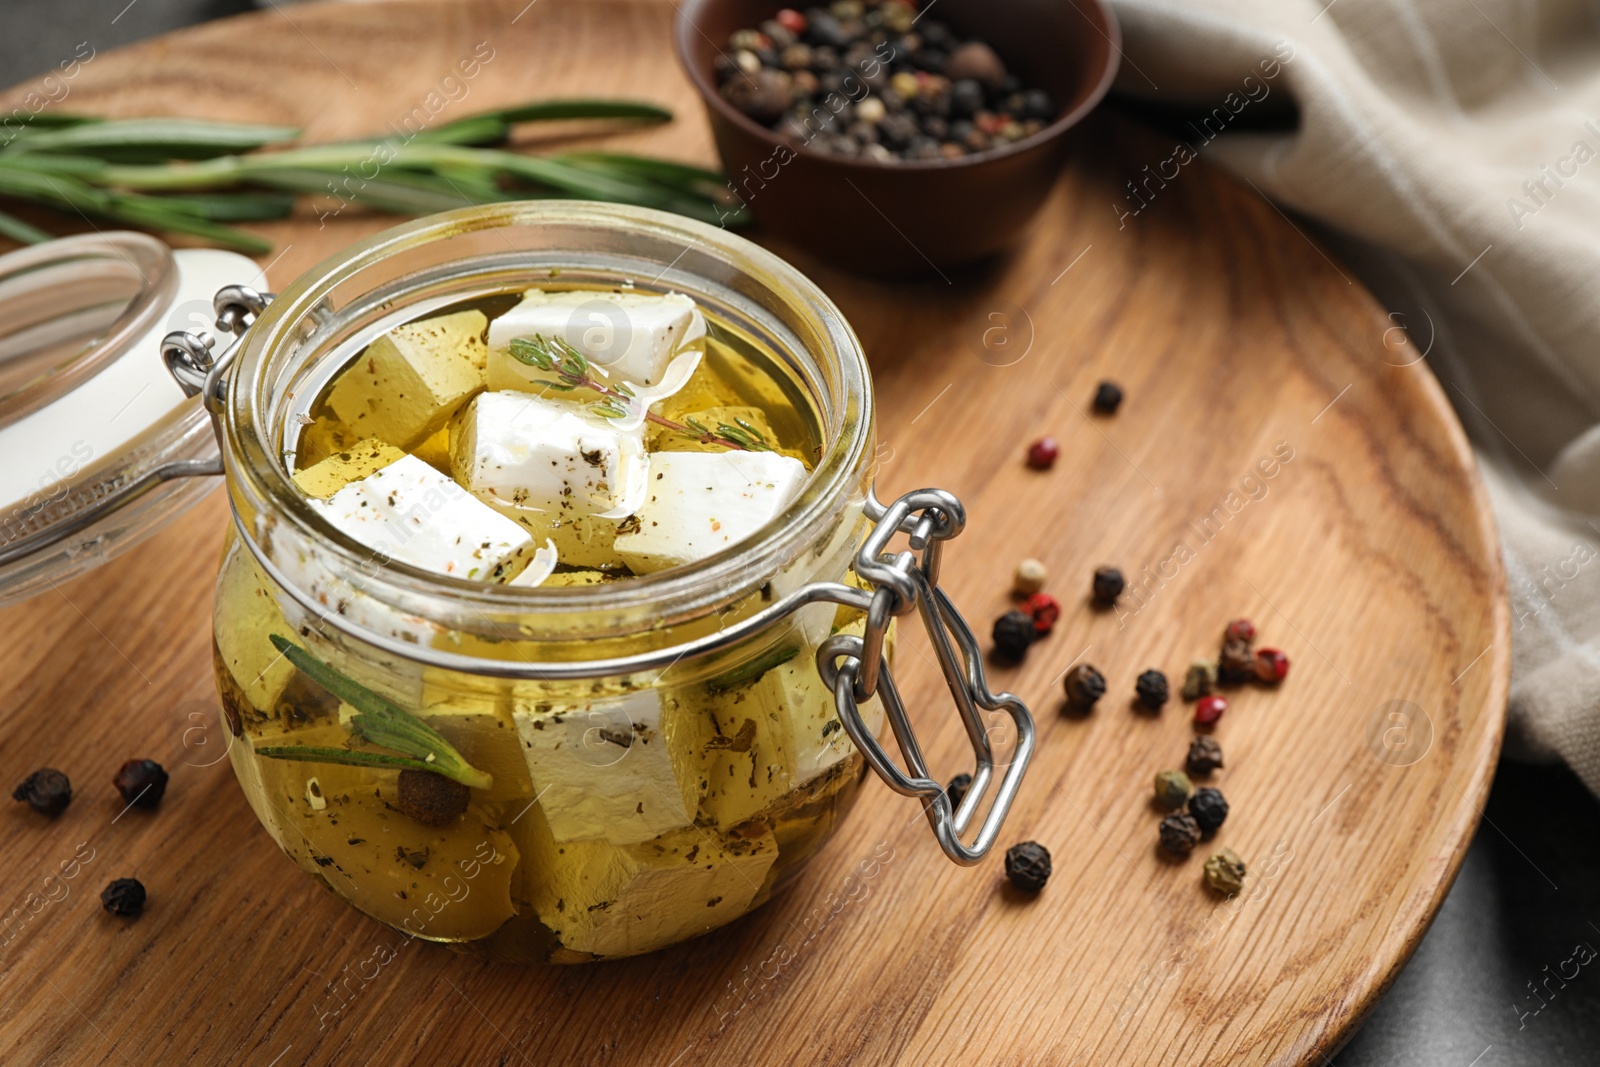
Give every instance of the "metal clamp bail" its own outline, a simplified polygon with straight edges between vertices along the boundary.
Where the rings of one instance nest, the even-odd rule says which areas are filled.
[[[262,293],[247,286],[231,285],[222,288],[212,297],[216,328],[234,339],[220,355],[213,357],[216,339],[207,332],[175,331],[166,335],[161,344],[162,357],[169,371],[188,397],[198,395],[209,413],[220,448],[222,437],[221,423],[227,385],[225,375],[237,352],[240,339],[275,296],[270,293]]]
[[[874,587],[863,638],[839,633],[825,641],[817,652],[818,671],[834,694],[840,722],[866,760],[895,792],[920,798],[940,848],[957,864],[974,865],[991,849],[1015,797],[1035,744],[1035,725],[1025,705],[1015,695],[988,690],[978,640],[948,597],[937,585],[942,545],[963,531],[966,513],[957,498],[941,490],[925,489],[906,494],[886,507],[870,493],[865,510],[878,523],[862,544],[855,563],[855,572]],[[890,619],[914,611],[920,615],[964,724],[976,759],[970,788],[958,807],[953,808],[944,786],[930,778],[912,726],[883,651]],[[988,728],[979,710],[1006,712],[1016,728],[1016,747],[996,786],[988,812],[969,844],[960,838],[990,792],[996,768]],[[909,773],[901,769],[864,725],[858,705],[876,695],[880,698]],[[897,533],[907,533],[911,550],[890,554],[885,550]]]

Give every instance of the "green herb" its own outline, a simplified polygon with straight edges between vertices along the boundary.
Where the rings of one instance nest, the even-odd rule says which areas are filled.
[[[271,758],[363,766],[385,769],[408,769],[434,772],[473,788],[490,788],[492,776],[471,766],[445,738],[421,720],[278,635],[271,635],[272,644],[302,673],[333,696],[357,710],[348,725],[355,736],[371,744],[398,752],[399,756],[356,749],[280,746],[256,748],[256,753]]]
[[[600,393],[600,398],[587,404],[587,410],[601,418],[625,418],[636,402],[633,392],[625,383],[613,388],[597,380],[587,359],[565,339],[536,336],[529,338],[514,338],[509,343],[509,353],[520,362],[556,376],[556,380],[538,382],[545,388],[559,392],[568,392],[581,388]],[[693,418],[680,422],[656,414],[645,408],[642,416],[652,423],[694,438],[700,442],[743,451],[772,451],[763,434],[747,421],[736,418],[736,426],[720,422],[715,431]]]
[[[650,122],[670,121],[670,111],[634,100],[543,100],[477,114],[402,138],[372,138],[316,145],[290,146],[300,133],[293,127],[168,118],[109,120],[81,116],[37,117],[0,150],[0,195],[44,206],[78,220],[108,219],[160,232],[183,233],[225,247],[257,253],[271,249],[269,242],[223,223],[283,218],[292,210],[295,195],[304,194],[393,214],[412,215],[534,197],[581,198],[647,206],[718,224],[740,225],[746,217],[718,174],[677,163],[618,153],[568,153],[543,157],[502,150],[516,123],[575,119]],[[28,244],[50,239],[42,229],[0,214],[0,234]]]
[[[757,680],[769,671],[795,658],[799,652],[798,646],[786,646],[771,651],[739,667],[706,681],[706,688],[712,693],[720,693],[728,691]]]

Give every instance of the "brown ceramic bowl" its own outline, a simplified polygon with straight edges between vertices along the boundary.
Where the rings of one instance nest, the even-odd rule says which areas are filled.
[[[989,42],[1026,88],[1044,88],[1061,107],[1060,115],[1038,134],[998,149],[953,160],[881,163],[830,155],[796,146],[734,108],[718,93],[713,63],[734,30],[757,26],[787,4],[782,0],[681,0],[675,33],[680,58],[704,99],[724,169],[757,220],[767,231],[828,261],[863,274],[900,276],[932,273],[989,256],[1015,243],[1052,188],[1067,147],[1067,134],[1101,100],[1112,82],[1120,52],[1120,30],[1104,0],[934,0],[933,14],[961,36]]]

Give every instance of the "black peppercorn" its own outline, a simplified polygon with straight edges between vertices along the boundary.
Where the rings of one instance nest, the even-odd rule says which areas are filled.
[[[970,788],[972,778],[970,774],[962,773],[954,777],[947,786],[947,795],[953,809],[958,807]]]
[[[69,779],[65,774],[52,768],[43,768],[32,773],[14,790],[12,795],[14,800],[27,803],[36,811],[47,816],[56,816],[66,809],[72,798],[72,791]]]
[[[992,634],[995,650],[1001,657],[1014,661],[1021,660],[1037,635],[1032,617],[1024,612],[1012,610],[999,617],[994,624]]]
[[[469,788],[464,784],[431,771],[408,769],[399,772],[396,806],[404,813],[419,822],[429,826],[445,826],[453,822],[466,811],[470,797]]]
[[[1071,669],[1064,679],[1064,688],[1069,706],[1075,710],[1088,711],[1105,694],[1106,682],[1100,671],[1088,664],[1080,664]]]
[[[1099,567],[1093,574],[1092,587],[1093,599],[1103,604],[1113,604],[1126,587],[1125,579],[1121,571],[1113,567]]]
[[[1217,668],[1218,679],[1221,683],[1232,685],[1240,684],[1255,677],[1255,658],[1250,644],[1242,640],[1228,640],[1222,645]]]
[[[1159,711],[1169,699],[1169,688],[1166,676],[1158,670],[1150,669],[1140,674],[1136,681],[1136,692],[1139,702],[1147,708]]]
[[[1202,776],[1208,775],[1216,769],[1223,767],[1223,756],[1221,748],[1217,741],[1211,737],[1197,736],[1191,742],[1186,761],[1186,767],[1191,775]]]
[[[1036,893],[1043,888],[1051,873],[1051,858],[1047,848],[1035,842],[1027,841],[1008,848],[1005,858],[1006,874],[1012,885],[1025,892]]]
[[[148,810],[156,808],[162,799],[170,776],[159,763],[148,759],[132,759],[123,764],[112,781],[126,804]]]
[[[104,910],[113,915],[128,918],[135,917],[141,913],[146,901],[146,890],[139,880],[132,878],[120,878],[111,882],[102,892],[101,900]]]
[[[1209,834],[1215,833],[1225,821],[1229,810],[1227,802],[1220,791],[1211,787],[1201,787],[1195,791],[1194,795],[1189,799],[1188,810],[1204,833]]]
[[[1099,413],[1112,414],[1117,411],[1123,399],[1123,391],[1118,385],[1110,381],[1103,381],[1098,385],[1093,401],[1093,407]],[[1048,97],[1044,97],[1042,108],[1033,108],[1028,110],[1048,110],[1051,106],[1048,101]],[[1035,114],[1031,117],[1041,118],[1053,117],[1046,115]]]
[[[1188,856],[1201,840],[1202,833],[1199,825],[1192,815],[1182,812],[1164,816],[1159,827],[1160,846],[1169,853],[1179,856]]]

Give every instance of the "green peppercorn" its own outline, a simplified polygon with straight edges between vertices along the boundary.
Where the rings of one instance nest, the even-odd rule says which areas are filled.
[[[1181,771],[1173,770],[1164,770],[1156,774],[1154,784],[1156,801],[1169,810],[1175,810],[1183,807],[1194,793],[1194,787],[1188,776]]]
[[[1030,893],[1037,893],[1044,887],[1051,873],[1051,858],[1047,848],[1035,842],[1027,841],[1008,848],[1005,858],[1006,876],[1017,889]]]
[[[1151,710],[1159,711],[1169,699],[1169,688],[1166,676],[1158,670],[1150,669],[1140,674],[1136,681],[1136,694],[1139,701],[1143,706]]]
[[[1196,736],[1191,742],[1187,756],[1186,765],[1190,775],[1206,776],[1223,766],[1223,754],[1219,743],[1214,738],[1203,736]]]
[[[1201,840],[1201,831],[1193,817],[1186,813],[1176,812],[1163,818],[1159,827],[1160,845],[1166,851],[1177,856],[1187,857]]]
[[[1230,849],[1223,848],[1208,858],[1204,866],[1204,881],[1211,889],[1219,893],[1230,896],[1237,893],[1243,888],[1246,871],[1246,866],[1240,857]]]
[[[1209,661],[1194,661],[1188,667],[1182,689],[1183,700],[1194,701],[1213,692],[1217,682],[1217,665]]]
[[[1220,791],[1211,787],[1201,787],[1195,791],[1188,801],[1188,811],[1195,819],[1204,833],[1208,835],[1215,833],[1226,820],[1229,810],[1228,804]]]
[[[1100,671],[1088,664],[1079,664],[1070,670],[1063,681],[1069,709],[1079,712],[1086,712],[1092,709],[1094,705],[1106,692],[1106,682]]]

